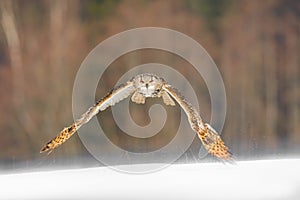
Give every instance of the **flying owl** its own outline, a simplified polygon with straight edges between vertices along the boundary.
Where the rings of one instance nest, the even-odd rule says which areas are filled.
[[[167,83],[164,79],[153,74],[144,73],[136,76],[127,82],[112,89],[108,94],[98,101],[91,107],[78,119],[71,125],[63,129],[55,138],[50,141],[42,148],[40,152],[50,152],[61,145],[73,135],[80,127],[88,122],[95,115],[109,107],[114,105],[132,94],[131,99],[134,102],[138,104],[144,104],[147,97],[148,98],[162,97],[163,101],[166,105],[174,106],[175,104],[174,100],[179,104],[186,114],[191,127],[197,134],[205,148],[210,154],[224,161],[234,161],[231,153],[218,134],[208,123],[204,123],[196,109],[184,98],[178,90]]]

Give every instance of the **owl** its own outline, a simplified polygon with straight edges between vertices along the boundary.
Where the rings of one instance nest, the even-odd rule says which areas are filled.
[[[131,95],[131,100],[138,104],[144,104],[147,98],[161,98],[166,105],[174,106],[176,101],[186,114],[192,130],[196,132],[206,150],[212,155],[223,161],[233,161],[233,157],[230,151],[218,134],[208,123],[204,123],[196,109],[192,106],[178,90],[170,85],[162,78],[157,76],[157,75],[145,73],[146,74],[141,74],[134,77],[125,83],[114,88],[106,95],[91,107],[78,119],[72,124],[64,129],[54,138],[44,145],[40,152],[50,152],[68,140],[80,127],[89,122],[90,119],[97,114],[110,106],[112,106]]]

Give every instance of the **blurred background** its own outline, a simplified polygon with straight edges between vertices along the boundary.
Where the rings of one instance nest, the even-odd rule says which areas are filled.
[[[1,0],[0,7],[0,170],[19,170],[43,167],[70,166],[82,167],[100,165],[85,149],[76,134],[68,142],[47,156],[38,152],[42,146],[56,135],[64,127],[72,123],[72,92],[74,79],[82,61],[92,49],[102,41],[113,35],[126,30],[139,27],[152,26],[174,29],[190,36],[202,45],[212,57],[219,69],[225,84],[227,99],[227,114],[222,136],[238,160],[272,158],[299,157],[300,153],[300,22],[300,0],[254,0],[250,1],[232,0],[165,0],[25,0]],[[101,97],[108,92],[125,72],[138,65],[151,62],[162,63],[173,67],[189,80],[197,93],[202,116],[205,121],[210,120],[210,98],[205,84],[200,76],[195,76],[194,69],[184,60],[168,52],[148,49],[131,52],[119,58],[107,69],[98,86],[97,97]],[[115,143],[132,151],[145,151],[157,148],[172,139],[180,109],[177,105],[176,109],[168,109],[168,122],[157,137],[142,143],[147,149],[142,149],[141,144],[126,137],[116,126],[112,118],[110,109],[97,116],[109,137]],[[151,101],[144,107],[132,105],[132,117],[139,125],[146,125],[149,120],[145,113],[151,104],[160,101]],[[191,146],[178,162],[190,162],[196,160],[201,144],[196,137]]]

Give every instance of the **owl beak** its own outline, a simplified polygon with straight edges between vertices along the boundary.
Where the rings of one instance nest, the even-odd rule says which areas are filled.
[[[149,84],[147,82],[146,85],[145,85],[148,90],[148,88]]]

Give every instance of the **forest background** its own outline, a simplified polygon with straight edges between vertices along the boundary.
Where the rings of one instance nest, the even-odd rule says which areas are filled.
[[[181,32],[191,37],[201,44],[212,57],[219,69],[224,81],[227,98],[227,114],[222,136],[238,159],[260,159],[268,157],[290,157],[299,156],[300,148],[300,25],[300,1],[296,0],[189,0],[185,1],[157,0],[50,0],[1,0],[0,6],[0,168],[16,169],[19,162],[23,162],[27,167],[46,156],[38,153],[43,144],[53,137],[64,127],[72,123],[72,91],[74,79],[82,61],[93,48],[102,41],[115,34],[133,28],[150,26],[170,28]],[[186,62],[169,53],[155,50],[145,50],[132,52],[119,58],[106,72],[96,97],[101,97],[112,88],[123,73],[139,64],[156,61],[171,65],[187,78],[198,93],[201,114],[206,122],[210,119],[210,98],[205,84],[200,76],[193,76],[194,72],[191,66]],[[76,134],[71,140],[53,153],[47,159],[47,165],[63,160],[64,164],[86,165],[77,158],[92,159]],[[114,141],[130,148],[135,148],[131,141],[123,138],[112,119],[110,110],[99,117]],[[200,142],[197,137],[182,159],[193,159],[199,150]],[[140,124],[147,123],[148,118],[145,114],[147,107],[141,110],[134,110],[133,118]],[[146,148],[151,149],[161,144],[159,140],[171,139],[163,136],[150,141]],[[167,123],[162,135],[172,134],[172,123]],[[176,121],[176,114],[169,116],[171,121]]]

